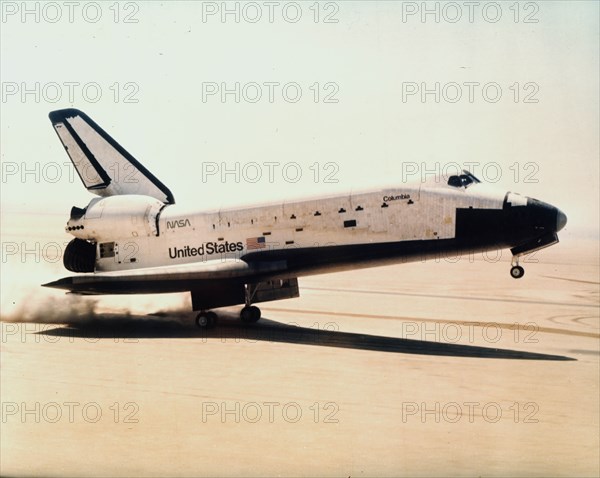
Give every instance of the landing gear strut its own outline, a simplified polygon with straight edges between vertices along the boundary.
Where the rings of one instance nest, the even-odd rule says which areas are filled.
[[[240,312],[241,323],[248,324],[257,322],[261,317],[261,310],[257,307],[252,305],[252,303],[255,298],[259,285],[257,284],[247,284],[245,287],[245,305]],[[199,328],[206,329],[214,327],[217,321],[217,314],[211,311],[201,310],[196,317],[196,324]]]
[[[261,310],[257,307],[251,305],[253,299],[257,290],[258,286],[254,284],[247,284],[245,291],[245,301],[246,305],[240,312],[240,318],[243,323],[253,323],[258,321],[261,317]]]
[[[206,329],[211,328],[215,326],[217,320],[217,316],[214,312],[208,311],[201,311],[196,318],[196,325],[201,328]]]
[[[515,279],[517,279],[522,278],[525,272],[523,267],[519,266],[519,258],[520,257],[517,256],[513,257],[512,266],[510,270],[510,275]]]

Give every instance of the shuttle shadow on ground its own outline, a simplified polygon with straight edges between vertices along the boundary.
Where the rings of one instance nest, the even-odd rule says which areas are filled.
[[[111,314],[102,314],[92,320],[37,332],[44,335],[58,337],[83,338],[88,340],[117,339],[157,339],[161,338],[182,339],[197,339],[202,342],[215,341],[240,343],[244,342],[272,342],[355,349],[360,350],[409,354],[460,357],[533,360],[543,360],[564,361],[577,360],[570,357],[487,347],[426,341],[301,327],[295,324],[287,324],[262,318],[259,323],[248,325],[241,324],[236,316],[221,314],[221,319],[216,328],[205,330],[199,329],[189,320],[173,319],[165,314],[158,314],[154,316],[126,316]]]

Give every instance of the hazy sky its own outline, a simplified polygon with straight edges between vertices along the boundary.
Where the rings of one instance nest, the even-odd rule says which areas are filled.
[[[420,179],[424,169],[435,171],[449,163],[468,164],[481,179],[495,180],[498,187],[547,200],[567,212],[570,229],[597,233],[599,218],[599,10],[597,1],[559,2],[435,2],[420,2],[204,2],[50,2],[2,2],[1,62],[2,86],[1,137],[2,209],[63,214],[66,221],[71,205],[85,206],[92,197],[72,174],[67,157],[46,116],[50,110],[76,106],[92,117],[172,190],[178,203],[207,208],[359,189]],[[234,172],[222,177],[223,166]]]

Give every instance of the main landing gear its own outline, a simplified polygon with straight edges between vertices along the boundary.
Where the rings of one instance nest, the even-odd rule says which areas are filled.
[[[196,325],[201,328],[211,328],[215,326],[217,321],[217,314],[211,311],[202,311],[197,315],[196,320]]]
[[[198,327],[204,329],[212,328],[216,325],[218,316],[217,314],[211,311],[201,311],[197,316],[195,320]],[[246,305],[240,312],[240,318],[242,323],[247,324],[257,322],[261,317],[261,311],[258,307]]]
[[[515,279],[517,279],[522,278],[525,272],[523,267],[519,266],[519,258],[518,256],[514,256],[511,264],[512,266],[510,270],[510,275]]]
[[[241,310],[240,314],[240,318],[243,323],[253,323],[258,321],[261,317],[261,310],[255,306],[251,306],[247,305]]]
[[[258,285],[254,284],[247,284],[245,287],[245,305],[240,312],[241,323],[248,324],[257,322],[261,317],[261,311],[258,307],[251,305],[252,302],[255,297]],[[205,329],[211,328],[215,326],[217,321],[217,314],[211,311],[202,310],[196,317],[196,323],[198,327]]]
[[[261,311],[258,307],[250,305],[254,299],[258,288],[258,284],[246,284],[245,289],[245,305],[240,312],[240,318],[243,323],[254,323],[261,319]]]

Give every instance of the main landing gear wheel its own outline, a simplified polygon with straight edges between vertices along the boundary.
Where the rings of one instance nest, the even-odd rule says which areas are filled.
[[[522,278],[525,272],[523,267],[516,265],[517,266],[513,266],[510,271],[511,276],[516,279]]]
[[[253,323],[258,321],[261,317],[261,311],[258,307],[254,306],[245,306],[240,312],[240,318],[242,322],[247,323]]]
[[[217,315],[213,312],[200,312],[196,318],[196,325],[201,328],[206,329],[214,327],[216,323],[217,319]]]

